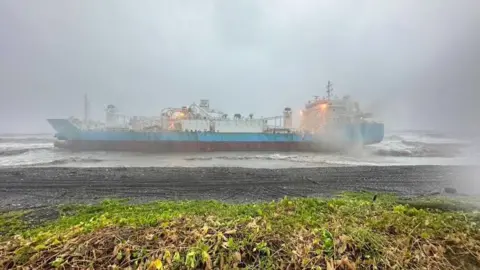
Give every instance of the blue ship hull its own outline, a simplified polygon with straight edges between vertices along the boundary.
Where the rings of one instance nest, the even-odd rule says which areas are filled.
[[[67,119],[48,119],[48,121],[57,132],[56,136],[59,140],[55,146],[82,151],[124,151],[147,152],[187,152],[210,151],[320,151],[331,150],[349,146],[353,144],[367,145],[381,142],[384,137],[384,127],[382,123],[364,123],[357,125],[345,125],[340,133],[333,138],[327,138],[327,136],[290,133],[227,133],[205,132],[188,132],[166,131],[157,132],[80,130]],[[334,138],[335,144],[331,142]]]

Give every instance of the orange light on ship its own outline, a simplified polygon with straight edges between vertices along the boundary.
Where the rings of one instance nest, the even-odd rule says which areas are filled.
[[[177,112],[179,111],[175,112],[174,112],[171,117],[173,119],[180,119],[185,117],[185,114],[182,112]]]
[[[320,107],[321,110],[324,111],[327,109],[328,105],[326,104],[321,104]]]

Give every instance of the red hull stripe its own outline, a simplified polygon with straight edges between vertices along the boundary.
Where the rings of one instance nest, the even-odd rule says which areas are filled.
[[[59,142],[55,143],[55,146],[72,150],[87,151],[122,151],[145,152],[198,152],[221,151],[311,151],[318,147],[313,147],[312,143],[306,142],[235,142],[231,143],[219,142],[183,142],[163,141],[159,142],[131,141],[88,141],[72,140],[74,141]]]

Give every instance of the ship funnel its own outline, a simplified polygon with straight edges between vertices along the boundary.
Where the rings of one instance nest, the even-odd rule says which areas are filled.
[[[286,107],[283,112],[283,127],[286,128],[292,128],[292,112],[290,107]]]

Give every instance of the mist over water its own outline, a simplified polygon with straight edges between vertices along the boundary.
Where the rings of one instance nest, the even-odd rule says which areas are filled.
[[[220,166],[273,168],[370,165],[377,166],[412,165],[479,165],[480,149],[475,142],[469,141],[465,138],[453,138],[443,134],[421,131],[399,131],[387,135],[381,144],[367,146],[354,152],[334,153],[280,153],[258,152],[232,152],[197,153],[185,154],[181,153],[169,154],[153,154],[110,152],[75,152],[53,148],[53,135],[30,135],[0,136],[0,167],[33,166],[65,166],[78,167],[157,166],[201,167]]]
[[[21,0],[0,2],[0,125],[0,132],[30,133],[52,131],[44,119],[55,117],[82,116],[82,96],[88,92],[92,103],[91,116],[96,119],[103,118],[105,105],[114,104],[128,115],[158,115],[161,108],[186,105],[203,98],[211,99],[211,104],[220,110],[246,115],[265,116],[278,115],[286,105],[299,110],[312,95],[323,95],[326,82],[331,79],[339,96],[348,94],[360,101],[361,107],[385,121],[387,129],[434,129],[459,135],[480,133],[480,126],[473,116],[480,115],[477,103],[480,98],[478,71],[480,67],[480,2],[475,0],[455,1],[344,1],[217,1],[145,1],[141,3],[125,1],[106,2],[84,1],[73,3],[62,1],[30,2]]]

